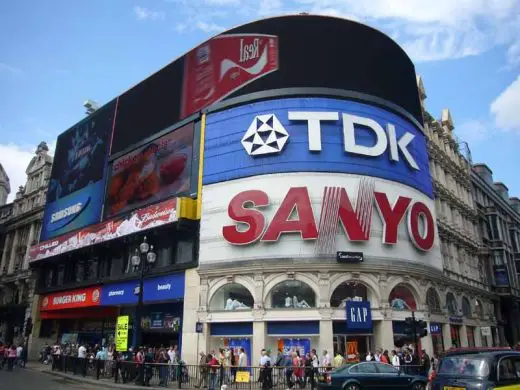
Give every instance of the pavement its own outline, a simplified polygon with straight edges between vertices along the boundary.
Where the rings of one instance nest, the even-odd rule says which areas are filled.
[[[26,369],[20,368],[16,369],[15,372],[8,372],[5,370],[0,370],[0,377],[1,389],[3,385],[12,383],[4,388],[11,390],[29,390],[32,384],[38,383],[38,390],[60,390],[64,389],[73,390],[87,390],[104,388],[121,389],[138,389],[142,390],[143,386],[128,384],[114,383],[114,379],[97,379],[89,377],[84,377],[80,375],[75,375],[52,370],[50,365],[45,365],[35,362],[28,362]],[[160,389],[164,390],[164,387],[145,387],[148,389]],[[169,388],[176,388],[176,386],[170,384]]]

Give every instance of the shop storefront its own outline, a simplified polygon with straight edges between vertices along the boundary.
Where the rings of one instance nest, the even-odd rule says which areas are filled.
[[[94,286],[86,288],[64,291],[43,296],[40,303],[40,317],[42,321],[40,332],[40,337],[51,337],[58,342],[78,342],[96,344],[110,341],[114,335],[114,325],[119,309],[112,307],[100,307],[102,286]]]
[[[462,346],[461,345],[461,334],[460,336],[461,329],[461,325],[455,324],[450,324],[450,333],[452,342],[452,346],[457,348]]]
[[[474,347],[476,346],[475,339],[475,327],[471,326],[466,326],[467,338],[468,343],[468,347]]]
[[[434,355],[439,356],[444,352],[444,344],[442,328],[442,324],[438,323],[431,322],[429,328],[429,332],[431,336],[432,342],[433,351]]]
[[[210,347],[209,351],[218,351],[222,348],[228,348],[232,350],[236,359],[237,359],[240,352],[240,348],[244,348],[246,354],[248,359],[248,365],[256,363],[255,357],[251,356],[251,340],[253,333],[253,322],[237,322],[233,323],[210,323]],[[197,350],[199,350],[199,346],[197,346]]]
[[[267,322],[267,334],[266,347],[270,349],[274,352],[282,349],[283,353],[287,354],[293,351],[298,351],[300,355],[308,353],[312,349],[319,349],[319,321],[310,321],[275,321]]]
[[[333,334],[334,354],[341,353],[347,360],[352,361],[363,358],[368,352],[374,348],[373,341],[373,331],[371,307],[369,301],[354,300],[350,299],[345,302],[345,307],[346,321],[333,321]]]
[[[182,346],[182,324],[184,289],[184,272],[145,279],[143,289],[143,307],[141,323],[142,333],[142,341],[144,345],[175,345]],[[138,299],[134,291],[139,283],[134,280],[102,286],[101,306],[119,308],[121,315],[129,315],[133,318]],[[130,335],[133,341],[133,329],[137,324],[131,324]]]

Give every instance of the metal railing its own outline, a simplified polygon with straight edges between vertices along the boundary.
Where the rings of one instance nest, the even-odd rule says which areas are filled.
[[[146,386],[159,386],[173,388],[208,388],[208,390],[219,390],[223,384],[240,390],[253,389],[274,389],[278,390],[293,389],[316,389],[319,382],[327,382],[329,375],[335,370],[330,367],[282,367],[278,366],[262,367],[249,367],[194,365],[187,365],[182,363],[172,364],[150,363],[139,363],[132,361],[114,361],[58,355],[54,355],[52,361],[52,370],[96,379],[102,381],[112,381],[116,383],[131,384]],[[399,367],[400,371],[407,374],[428,376],[420,366],[406,365]]]

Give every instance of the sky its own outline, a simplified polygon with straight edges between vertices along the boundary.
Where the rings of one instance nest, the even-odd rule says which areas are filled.
[[[11,180],[11,201],[19,185],[25,184],[25,170],[39,142],[46,141],[53,152],[56,136],[84,117],[83,101],[92,99],[102,104],[122,93],[206,39],[236,25],[270,16],[304,12],[342,17],[372,26],[388,34],[403,47],[415,63],[417,73],[421,75],[427,93],[426,108],[434,118],[440,118],[443,107],[450,109],[457,137],[469,144],[473,163],[485,162],[493,171],[495,181],[503,181],[509,188],[510,196],[520,196],[520,182],[517,173],[520,162],[520,0],[262,0],[90,0],[86,2],[63,0],[35,1],[29,0],[5,1],[0,1],[0,160]]]

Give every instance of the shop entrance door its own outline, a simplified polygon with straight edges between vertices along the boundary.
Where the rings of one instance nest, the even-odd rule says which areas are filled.
[[[358,354],[361,361],[365,357],[370,349],[370,335],[334,335],[333,339],[334,353],[335,356],[338,352],[348,360],[356,360],[356,354]]]

